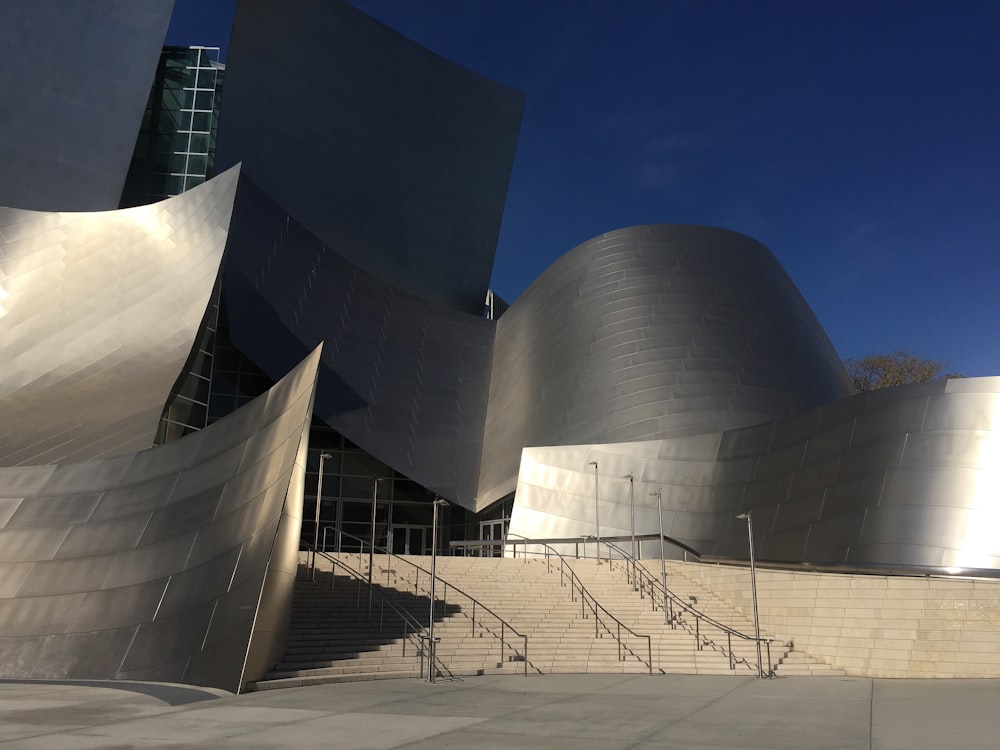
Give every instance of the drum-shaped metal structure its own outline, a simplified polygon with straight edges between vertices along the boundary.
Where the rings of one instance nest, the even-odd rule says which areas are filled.
[[[478,500],[480,508],[513,491],[522,447],[587,443],[627,442],[719,431],[772,420],[841,398],[853,392],[836,352],[819,323],[773,255],[760,243],[732,231],[684,225],[654,225],[628,228],[602,235],[572,250],[547,269],[498,321]]]

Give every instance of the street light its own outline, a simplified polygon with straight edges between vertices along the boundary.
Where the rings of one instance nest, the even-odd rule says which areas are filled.
[[[369,617],[371,612],[372,600],[373,566],[373,558],[376,535],[376,523],[377,495],[378,483],[384,479],[377,476],[373,476],[372,504],[371,517],[370,547],[368,573],[368,605]]]
[[[748,533],[750,558],[751,580],[752,596],[757,655],[758,673],[758,677],[761,678],[765,676],[763,672],[760,641],[760,633],[755,574],[755,566],[754,543],[752,525],[751,510],[745,513],[739,514],[735,518],[746,520]]]
[[[663,607],[664,615],[664,622],[668,622],[667,607],[667,597],[666,580],[665,557],[662,506],[662,491],[658,487],[655,491],[650,493],[650,496],[656,496],[659,524],[659,535],[661,568],[661,579],[664,591],[664,603]]]
[[[587,463],[594,466],[595,488],[595,515],[596,537],[596,544],[597,564],[601,565],[600,544],[599,504],[598,489],[599,476],[598,473],[598,463],[597,460]]]
[[[630,472],[623,477],[629,480],[630,513],[631,535],[632,568],[633,590],[637,589],[636,579],[637,575],[635,527],[634,484],[634,475]]]
[[[319,470],[315,510],[314,538],[311,569],[312,573],[312,580],[315,581],[316,575],[316,562],[320,533],[320,516],[322,497],[322,487],[323,481],[325,460],[333,457],[331,453],[322,452],[319,458]]]
[[[436,665],[436,652],[434,634],[435,596],[438,517],[438,508],[449,503],[438,496],[433,503],[431,570],[430,595],[430,613],[428,639],[428,653],[429,659],[428,682],[433,683],[435,679]]]

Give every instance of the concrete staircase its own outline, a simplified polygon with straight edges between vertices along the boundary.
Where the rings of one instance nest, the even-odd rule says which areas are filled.
[[[443,677],[493,673],[576,673],[647,673],[651,651],[653,673],[715,674],[756,674],[756,649],[753,641],[732,640],[739,663],[730,668],[725,634],[700,622],[703,647],[698,649],[693,618],[689,613],[674,627],[664,623],[664,615],[626,581],[624,560],[598,566],[594,560],[567,561],[592,596],[623,624],[620,644],[616,636],[620,627],[603,612],[596,621],[590,606],[583,604],[556,560],[458,557],[438,557],[435,626],[439,672]],[[411,632],[404,638],[404,621],[381,601],[392,602],[424,627],[429,623],[429,575],[415,567],[430,568],[428,557],[393,558],[374,555],[373,622],[369,622],[367,589],[345,575],[337,575],[331,596],[332,563],[321,559],[317,582],[298,582],[286,658],[265,679],[247,687],[258,690],[320,683],[421,676],[423,643]],[[741,613],[685,574],[681,563],[670,563],[669,589],[700,612],[743,633],[753,633],[753,624]],[[841,672],[775,641],[771,656],[778,675],[837,675]],[[339,557],[367,577],[367,557],[354,555]],[[529,639],[527,645],[502,622],[484,610],[483,604]],[[648,563],[653,574],[659,577],[659,563]],[[473,604],[454,587],[482,603]]]
[[[697,602],[696,608],[714,619],[748,635],[753,632],[753,621],[736,607],[690,575],[692,565],[670,560],[667,564],[668,586],[671,591],[686,601]],[[762,618],[761,631],[762,637],[770,634],[776,640],[772,645],[772,665],[777,676],[845,676],[845,672],[795,647],[794,642],[789,646],[783,645],[784,639],[769,633],[766,618]],[[646,568],[654,577],[659,578],[660,572],[659,561],[642,561]],[[755,664],[756,653],[750,661]]]

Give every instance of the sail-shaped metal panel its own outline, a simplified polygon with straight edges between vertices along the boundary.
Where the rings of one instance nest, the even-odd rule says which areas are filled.
[[[115,211],[87,213],[50,213],[0,208],[0,346],[5,364],[0,370],[0,465],[54,463],[131,453],[152,445],[162,408],[190,352],[218,275],[227,239],[239,173],[238,166],[182,195],[150,205]]]
[[[280,656],[288,623],[302,510],[303,461],[319,357],[318,348],[266,394],[202,431],[166,445],[114,458],[56,465],[0,468],[0,677],[136,679],[207,685],[237,691],[245,681],[256,679]]]

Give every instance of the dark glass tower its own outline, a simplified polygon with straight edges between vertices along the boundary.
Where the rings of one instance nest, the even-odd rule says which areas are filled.
[[[123,191],[121,208],[154,202],[180,193],[203,182],[213,174],[218,116],[225,66],[219,63],[219,48],[198,46],[184,47],[165,47],[162,51]]]

